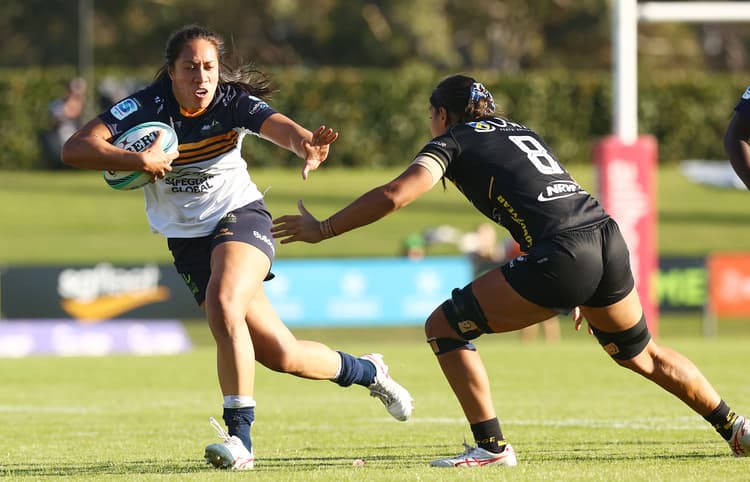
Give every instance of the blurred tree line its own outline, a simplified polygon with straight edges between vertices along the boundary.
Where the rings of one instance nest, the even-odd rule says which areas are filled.
[[[79,6],[89,4],[93,11],[93,49],[95,64],[135,67],[161,65],[164,42],[172,31],[186,23],[201,23],[224,35],[237,60],[253,61],[259,65],[352,66],[395,68],[421,62],[446,71],[474,68],[511,72],[533,69],[608,69],[611,65],[611,0],[223,0],[216,2],[201,0],[1,0],[0,5],[0,27],[5,34],[0,56],[0,67],[15,67],[76,65],[79,61]],[[747,69],[750,28],[743,24],[644,24],[638,28],[640,64],[646,69],[693,69],[737,72]]]
[[[415,152],[429,134],[425,124],[426,97],[438,79],[461,70],[482,79],[494,93],[502,112],[541,131],[565,162],[588,162],[592,141],[611,132],[612,0],[225,0],[214,2],[203,0],[0,0],[0,24],[5,34],[0,63],[0,169],[61,167],[58,154],[40,143],[56,124],[50,116],[51,100],[63,97],[68,80],[83,73],[82,61],[93,57],[94,69],[88,69],[89,93],[84,120],[148,82],[162,62],[164,45],[171,32],[186,24],[199,23],[220,32],[226,39],[231,62],[251,62],[272,75],[280,91],[272,100],[274,107],[307,125],[336,125],[342,133],[332,164],[379,166],[401,162],[405,153]],[[748,82],[750,30],[745,23],[657,23],[639,25],[639,130],[658,137],[661,163],[688,158],[724,158],[720,139],[733,105]],[[296,162],[274,146],[258,143],[244,153],[256,165]],[[81,38],[91,38],[92,50],[80,49]]]

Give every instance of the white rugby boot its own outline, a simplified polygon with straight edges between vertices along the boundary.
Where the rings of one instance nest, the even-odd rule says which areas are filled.
[[[228,435],[217,421],[213,417],[209,417],[209,421],[216,430],[219,435],[224,441],[223,443],[217,443],[208,445],[205,449],[205,458],[207,462],[216,468],[222,469],[245,470],[249,470],[253,468],[254,464],[254,457],[253,452],[249,451],[238,437]]]
[[[513,466],[517,466],[517,459],[514,450],[510,444],[506,444],[504,452],[498,453],[493,453],[482,448],[469,445],[464,442],[465,451],[457,456],[448,458],[435,460],[429,464],[433,467],[480,467],[492,465]]]
[[[746,457],[750,456],[750,420],[742,416],[738,416],[732,426],[732,434],[728,442],[735,457]]]
[[[388,367],[383,360],[383,355],[376,353],[369,353],[359,358],[372,362],[377,370],[375,378],[372,384],[368,387],[371,396],[379,399],[385,406],[390,415],[400,421],[406,421],[410,416],[413,410],[413,400],[409,392],[390,377]]]

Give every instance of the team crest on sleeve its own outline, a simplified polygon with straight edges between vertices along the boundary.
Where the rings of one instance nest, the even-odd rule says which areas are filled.
[[[748,87],[744,93],[743,92],[742,99],[746,100],[750,99],[750,86],[748,86]]]
[[[259,100],[259,101],[251,105],[248,111],[250,115],[253,115],[259,112],[268,108],[269,107],[267,103],[261,100]]]
[[[137,111],[139,107],[137,102],[131,98],[127,98],[114,105],[110,110],[110,112],[117,120],[122,120],[131,114]]]

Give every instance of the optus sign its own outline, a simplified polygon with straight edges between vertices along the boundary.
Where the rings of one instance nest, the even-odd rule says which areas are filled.
[[[83,324],[90,324],[112,319],[202,319],[204,315],[191,296],[182,279],[171,265],[146,264],[138,266],[116,266],[110,263],[103,262],[90,266],[70,267],[40,266],[17,266],[3,269],[0,287],[0,318],[13,319],[73,319]]]
[[[62,271],[58,278],[58,292],[63,310],[74,319],[95,321],[114,318],[140,307],[168,300],[170,296],[169,288],[159,284],[160,271],[157,265],[148,265],[128,268],[116,267],[108,263],[101,263],[91,268],[69,268]]]

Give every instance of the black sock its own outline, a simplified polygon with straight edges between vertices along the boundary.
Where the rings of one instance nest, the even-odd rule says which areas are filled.
[[[705,420],[709,422],[724,439],[728,441],[730,439],[732,432],[732,426],[735,421],[737,416],[722,399],[719,405],[710,415],[704,417]]]
[[[223,418],[227,426],[229,435],[236,436],[241,439],[243,443],[249,451],[252,451],[252,445],[250,433],[250,429],[254,419],[254,407],[244,407],[240,408],[224,408],[223,413]]]
[[[489,420],[475,424],[470,425],[474,438],[475,442],[477,446],[494,453],[500,453],[504,451],[506,443],[503,436],[498,419],[494,418]]]
[[[347,387],[353,384],[357,384],[367,387],[373,383],[377,372],[373,363],[363,359],[355,357],[347,353],[339,351],[342,363],[340,371],[338,375],[333,381],[343,387]]]

